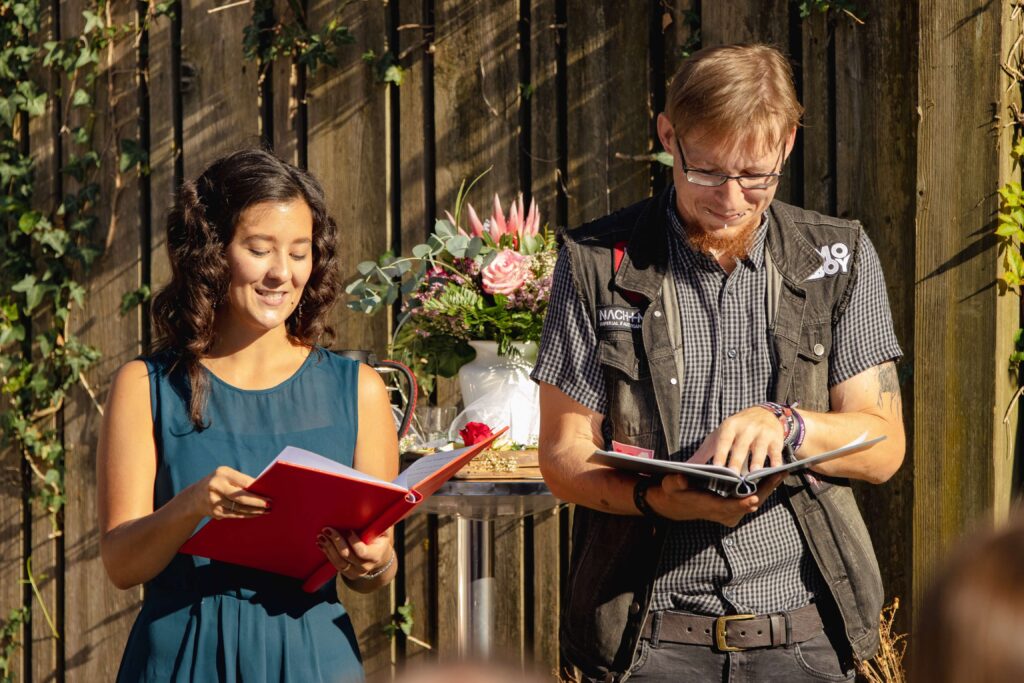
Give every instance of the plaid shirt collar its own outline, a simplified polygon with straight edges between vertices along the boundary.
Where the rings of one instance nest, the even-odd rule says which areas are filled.
[[[674,186],[669,191],[667,206],[667,212],[671,228],[679,238],[677,244],[681,246],[679,253],[687,264],[718,268],[717,262],[708,254],[694,250],[687,236],[676,207]],[[742,264],[753,270],[758,270],[763,266],[765,242],[769,221],[769,212],[765,210],[760,224],[754,233],[753,242],[746,258],[741,260]]]

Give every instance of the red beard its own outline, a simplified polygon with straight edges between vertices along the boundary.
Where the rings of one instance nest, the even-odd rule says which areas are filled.
[[[710,233],[684,222],[684,230],[690,245],[696,251],[707,254],[716,259],[734,259],[741,260],[747,257],[756,231],[761,221],[751,223],[740,232],[735,232],[728,236],[720,235],[718,231]]]

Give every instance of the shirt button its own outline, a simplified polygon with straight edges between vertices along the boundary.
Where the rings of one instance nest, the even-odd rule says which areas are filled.
[[[724,540],[724,544],[728,546],[732,546],[734,542],[732,538],[725,538]]]
[[[678,379],[674,377],[669,379],[670,383],[670,384],[675,385],[678,383],[677,380]]]
[[[736,358],[737,354],[737,350],[733,348],[729,348],[727,352],[727,356],[731,359],[732,359]]]

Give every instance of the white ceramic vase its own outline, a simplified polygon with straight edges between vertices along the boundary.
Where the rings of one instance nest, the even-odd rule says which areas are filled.
[[[539,431],[539,388],[529,377],[537,356],[537,344],[533,342],[514,343],[521,354],[516,358],[499,355],[497,341],[470,341],[470,345],[476,350],[476,358],[459,369],[459,383],[465,409],[456,419],[451,430],[453,438],[457,437],[457,431],[469,421],[483,421],[493,428],[508,425],[510,441],[521,444],[535,444]]]

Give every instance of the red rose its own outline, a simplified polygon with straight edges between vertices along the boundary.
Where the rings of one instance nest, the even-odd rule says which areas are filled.
[[[459,434],[462,439],[465,446],[470,446],[485,440],[493,436],[493,432],[486,424],[478,422],[468,422],[464,428],[459,430]]]

